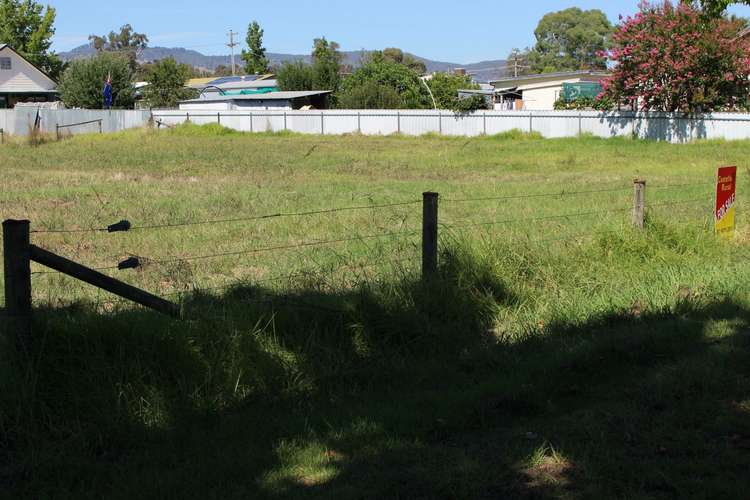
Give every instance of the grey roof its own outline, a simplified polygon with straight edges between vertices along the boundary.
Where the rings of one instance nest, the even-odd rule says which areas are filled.
[[[601,76],[603,77],[608,75],[607,71],[587,70],[579,70],[581,71],[562,72],[546,73],[529,75],[525,75],[517,77],[510,77],[491,81],[492,84],[499,82],[521,82],[530,80],[552,78],[562,78],[582,76]]]
[[[2,50],[9,45],[5,44],[0,44],[0,50]]]
[[[489,95],[494,95],[496,91],[495,89],[459,89],[457,93],[464,94]]]
[[[233,82],[218,84],[217,85],[211,84],[207,86],[207,91],[219,91],[215,89],[218,88],[226,91],[235,90],[252,89],[272,87],[277,87],[278,84],[276,79],[270,79],[266,80],[247,81],[237,82]]]
[[[333,91],[281,91],[275,92],[245,95],[212,95],[204,96],[204,98],[182,101],[179,103],[225,102],[232,101],[267,100],[289,100],[315,96],[331,94]]]

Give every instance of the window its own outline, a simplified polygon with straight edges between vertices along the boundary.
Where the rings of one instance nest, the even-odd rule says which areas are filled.
[[[0,70],[11,70],[11,58],[9,57],[0,57]]]

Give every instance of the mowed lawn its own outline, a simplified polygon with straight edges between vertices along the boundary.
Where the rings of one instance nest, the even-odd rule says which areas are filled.
[[[12,356],[0,375],[0,485],[15,496],[84,498],[745,498],[750,484],[750,233],[746,196],[750,189],[750,142],[702,142],[685,145],[588,138],[549,140],[517,133],[482,138],[319,136],[235,133],[216,127],[186,126],[167,131],[141,130],[105,136],[82,136],[32,147],[20,141],[0,146],[0,218],[31,219],[33,243],[182,304],[186,320],[172,320],[121,302],[107,294],[34,264],[35,343],[26,355]],[[717,167],[738,165],[738,232],[731,242],[713,236],[713,212]],[[426,190],[440,193],[440,270],[431,280],[420,280],[421,196]],[[633,179],[646,179],[648,212],[645,231],[631,228]],[[100,230],[125,218],[133,230],[110,234]],[[134,255],[141,267],[121,272],[111,268]]]

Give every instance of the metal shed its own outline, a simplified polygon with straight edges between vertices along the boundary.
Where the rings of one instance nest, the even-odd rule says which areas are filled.
[[[278,110],[296,110],[305,108],[316,109],[328,109],[328,96],[333,92],[329,91],[282,91],[245,95],[247,94],[225,95],[215,94],[205,95],[201,98],[183,101],[179,103],[179,110],[192,110],[215,111],[253,109]]]

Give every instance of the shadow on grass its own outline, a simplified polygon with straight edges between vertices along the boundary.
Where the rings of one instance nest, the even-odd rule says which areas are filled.
[[[343,294],[308,289],[286,294],[249,286],[236,288],[221,296],[194,294],[185,303],[200,319],[179,323],[138,309],[99,314],[84,306],[60,310],[39,310],[35,322],[38,339],[29,362],[18,363],[3,378],[1,484],[16,496],[38,497],[177,498],[637,498],[742,497],[748,485],[750,430],[750,311],[745,305],[726,301],[706,303],[688,297],[673,310],[662,313],[618,312],[579,324],[550,324],[542,334],[509,344],[497,344],[490,333],[495,308],[515,304],[503,285],[479,266],[468,266],[448,260],[438,277],[426,284],[412,280]]]

